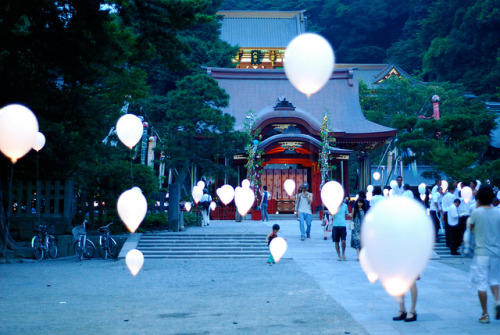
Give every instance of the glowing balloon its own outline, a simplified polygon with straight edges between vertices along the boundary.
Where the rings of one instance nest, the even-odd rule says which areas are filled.
[[[201,180],[199,182],[198,180],[197,186],[203,190],[205,187],[205,182]]]
[[[200,201],[203,196],[203,189],[198,187],[199,186],[194,186],[192,191],[192,195],[193,199],[196,204]]]
[[[338,209],[344,198],[344,190],[341,184],[335,181],[330,181],[323,185],[321,192],[321,199],[323,203],[329,210],[330,214],[334,215],[337,213]]]
[[[389,192],[389,197],[392,197],[393,195],[393,189],[390,189]]]
[[[35,143],[33,146],[33,149],[38,152],[39,151],[43,148],[46,142],[46,139],[43,133],[39,132],[36,134]]]
[[[481,181],[480,180],[476,180],[477,186],[476,185],[476,190],[480,190],[479,189],[481,185]]]
[[[446,192],[448,188],[448,182],[446,180],[442,180],[441,183],[442,192],[443,194],[446,193]]]
[[[394,197],[379,203],[371,209],[365,216],[361,230],[362,244],[366,250],[368,263],[372,266],[374,272],[378,274],[381,281],[386,290],[390,295],[399,296],[406,292],[409,287],[413,284],[425,267],[431,255],[434,242],[434,229],[433,224],[424,207],[415,200],[404,197]]]
[[[386,197],[390,196],[389,195],[389,190],[388,189],[384,189],[383,191],[383,195]]]
[[[215,211],[217,205],[216,204],[213,200],[210,204],[210,209],[213,211]]]
[[[379,172],[374,172],[373,175],[374,180],[378,181],[379,180],[381,176]]]
[[[129,270],[133,276],[136,276],[142,267],[144,262],[144,257],[141,251],[140,251],[136,249],[132,249],[127,253],[125,261]]]
[[[366,253],[366,249],[364,248],[360,250],[359,259],[360,264],[368,279],[371,283],[373,283],[378,279],[378,275],[372,268],[369,263],[367,259]]]
[[[397,187],[398,185],[398,184],[396,180],[391,180],[390,185],[391,189],[393,189]]]
[[[366,200],[370,201],[372,199],[373,195],[374,194],[370,191],[366,193]]]
[[[473,194],[473,192],[471,188],[469,187],[463,187],[461,191],[461,195],[465,202],[465,203],[469,203],[472,198]]]
[[[287,245],[286,240],[280,237],[275,237],[275,238],[271,240],[269,247],[274,260],[277,264],[282,257],[286,251],[287,247]]]
[[[225,184],[227,185],[224,185],[217,190],[217,196],[218,194],[220,200],[226,205],[228,204],[233,200],[235,192],[233,187],[231,185]]]
[[[460,181],[457,185],[458,190],[461,191],[463,187],[463,183],[461,182]]]
[[[118,199],[117,204],[117,210],[120,217],[130,232],[133,233],[135,232],[147,213],[147,203],[146,199],[142,193],[141,189],[137,187],[133,187],[133,188],[122,193]]]
[[[426,196],[425,192],[424,194],[420,194],[420,198],[423,202],[424,200],[425,202]]]
[[[426,190],[426,186],[425,183],[421,183],[418,187],[419,194],[425,194]]]
[[[190,211],[192,206],[190,202],[186,202],[184,205],[184,207],[186,211],[187,212],[189,212]]]
[[[287,179],[284,183],[284,188],[286,192],[289,196],[292,196],[294,192],[296,186],[295,181],[291,179]]]
[[[0,151],[6,156],[10,158],[12,163],[16,163],[18,159],[22,157],[30,151],[35,143],[35,141],[39,128],[37,119],[31,110],[24,106],[16,104],[12,104],[0,109]]]
[[[244,188],[249,188],[251,185],[250,181],[248,179],[244,179],[241,183],[241,186]]]
[[[284,58],[284,70],[287,77],[294,87],[303,93],[309,96],[317,92],[327,83],[331,76],[334,68],[335,59],[333,51],[328,41],[319,35],[311,33],[305,33],[296,37],[290,42],[285,51]]]
[[[116,131],[118,136],[120,140],[123,144],[131,149],[139,142],[143,135],[143,125],[141,119],[133,114],[124,114],[117,122],[116,127]]]
[[[373,192],[374,187],[372,185],[368,185],[367,187],[367,191],[369,192]]]
[[[247,213],[251,208],[255,201],[255,197],[253,192],[250,188],[246,187],[237,187],[235,191],[235,198],[234,196],[236,207],[237,205],[237,209],[241,216],[245,216]]]

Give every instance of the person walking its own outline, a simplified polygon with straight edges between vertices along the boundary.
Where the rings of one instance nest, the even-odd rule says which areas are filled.
[[[445,232],[446,246],[450,248],[450,238],[449,233],[450,231],[448,223],[448,210],[453,203],[456,198],[455,194],[455,190],[452,184],[450,187],[449,185],[448,192],[442,197],[442,201],[443,219]]]
[[[438,243],[439,241],[439,236],[438,236],[440,228],[440,220],[439,216],[441,215],[442,211],[440,205],[441,207],[441,202],[442,198],[441,193],[441,188],[439,185],[437,188],[433,188],[434,192],[431,194],[432,198],[430,200],[430,216],[434,224],[435,232],[435,242]]]
[[[416,305],[418,296],[418,291],[417,286],[415,281],[410,288],[411,296],[411,305],[410,310],[408,313],[405,306],[405,299],[404,294],[401,296],[400,301],[399,314],[395,317],[393,317],[393,321],[400,321],[404,320],[406,322],[412,322],[417,321]]]
[[[476,194],[477,207],[470,215],[470,223],[472,231],[475,236],[475,245],[474,254],[470,270],[471,274],[471,284],[478,292],[478,296],[482,310],[482,316],[477,320],[481,323],[490,323],[490,319],[487,308],[487,290],[489,285],[495,299],[495,319],[500,320],[500,314],[499,288],[500,278],[500,215],[498,210],[491,206],[494,195],[492,188],[487,185],[481,185]]]
[[[267,190],[267,186],[263,186],[263,191],[261,194],[261,205],[260,203],[261,211],[262,221],[269,221],[269,217],[267,211],[268,205],[268,201],[270,197],[270,194]]]
[[[313,194],[308,191],[309,186],[306,182],[302,186],[301,192],[297,194],[295,206],[295,210],[299,217],[301,237],[302,242],[307,238],[310,238],[310,234],[312,219],[312,215],[311,206],[313,199]],[[304,226],[304,223],[307,227],[307,230]]]
[[[210,204],[212,201],[212,197],[208,194],[208,190],[205,188],[203,191],[204,194],[200,200],[202,216],[202,225],[204,226],[208,226],[210,222],[209,211],[210,213]]]
[[[403,182],[403,178],[400,176],[399,175],[396,179],[397,183],[396,187],[393,189],[392,194],[394,196],[402,196],[404,192],[404,187],[402,183]]]
[[[351,247],[356,249],[357,253],[357,260],[359,261],[360,250],[361,248],[360,237],[361,225],[365,215],[366,211],[366,204],[362,199],[358,199],[355,204],[353,210],[353,229],[351,235]]]
[[[459,217],[458,207],[459,207],[461,203],[460,199],[456,198],[454,201],[453,205],[450,206],[448,210],[448,219],[449,239],[450,249],[451,255],[462,255],[457,251],[462,241],[460,234]]]
[[[341,203],[336,214],[333,216],[332,225],[332,240],[335,244],[335,247],[338,258],[337,261],[346,261],[345,253],[346,245],[346,237],[347,233],[346,228],[346,217],[351,218],[353,217],[349,213],[348,207],[345,203]],[[364,203],[363,199],[359,199],[356,203],[360,202]],[[340,251],[340,241],[342,244],[342,254]],[[355,203],[355,207],[357,206]]]

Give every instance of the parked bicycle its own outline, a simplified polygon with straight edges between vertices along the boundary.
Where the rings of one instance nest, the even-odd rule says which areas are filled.
[[[49,253],[48,254],[50,258],[55,259],[57,256],[58,251],[55,237],[49,233],[49,228],[45,225],[41,225],[34,231],[39,233],[33,237],[31,242],[34,255],[37,260],[40,260],[44,258],[45,253]]]
[[[87,238],[86,225],[89,222],[85,219],[82,224],[73,228],[72,232],[75,240],[74,247],[74,251],[76,255],[79,260],[90,259],[94,257],[95,251],[95,246],[93,242]]]
[[[117,242],[111,237],[110,230],[109,226],[113,224],[113,222],[111,222],[105,226],[99,227],[98,231],[99,233],[99,248],[101,256],[106,260],[109,256],[113,258],[118,258],[119,248]]]

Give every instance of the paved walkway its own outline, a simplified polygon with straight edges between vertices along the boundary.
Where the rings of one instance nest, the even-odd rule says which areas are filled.
[[[323,241],[323,232],[319,221],[313,221],[312,237],[300,242],[297,220],[262,222],[247,221],[240,223],[221,221],[212,222],[209,227],[189,229],[202,232],[269,232],[273,223],[279,223],[281,227],[280,236],[287,238],[288,249],[284,259],[274,266],[266,266],[266,259],[228,260],[159,260],[147,259],[141,272],[135,277],[131,276],[122,259],[116,261],[97,259],[81,262],[72,257],[54,260],[16,262],[0,265],[0,334],[281,334],[500,334],[500,321],[492,320],[488,326],[477,323],[480,311],[476,292],[468,287],[468,259],[459,260],[431,261],[419,282],[418,321],[413,323],[393,322],[392,318],[398,310],[397,303],[385,291],[379,283],[370,284],[356,260],[354,248],[347,247],[348,262],[337,262],[332,240]]]

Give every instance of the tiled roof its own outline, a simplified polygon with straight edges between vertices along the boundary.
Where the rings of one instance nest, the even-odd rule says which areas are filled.
[[[328,83],[317,93],[308,98],[297,90],[287,79],[283,70],[257,70],[208,68],[207,72],[218,81],[220,86],[230,95],[230,104],[224,111],[236,117],[235,129],[241,129],[247,112],[252,109],[257,118],[257,123],[272,113],[279,117],[299,117],[306,120],[312,128],[319,131],[325,110],[329,111],[329,127],[335,132],[347,137],[357,137],[361,136],[375,138],[395,136],[396,130],[366,120],[361,110],[358,93],[358,82],[352,80],[352,71],[348,69],[339,69],[334,71]],[[293,111],[287,110],[273,110],[279,96],[284,97],[297,108]]]
[[[344,68],[354,68],[354,79],[358,81],[362,80],[365,83],[371,88],[375,88],[376,82],[384,77],[388,72],[394,68],[400,73],[403,77],[408,78],[410,77],[402,68],[397,65],[393,64],[335,64],[335,68],[339,69]]]
[[[223,16],[221,31],[221,39],[232,45],[236,45],[246,48],[285,48],[293,38],[305,32],[306,30],[306,20],[302,11],[286,12],[263,12],[221,11],[216,14]]]

